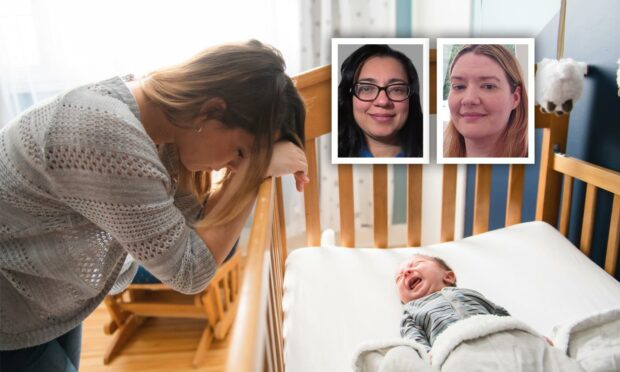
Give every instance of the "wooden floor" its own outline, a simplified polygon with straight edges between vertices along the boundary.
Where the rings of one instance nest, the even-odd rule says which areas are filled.
[[[205,322],[200,320],[174,319],[150,319],[138,330],[119,355],[107,366],[103,366],[103,354],[112,337],[104,334],[102,325],[110,318],[103,304],[83,322],[83,333],[80,371],[105,371],[109,372],[130,371],[203,371],[216,372],[223,371],[225,363],[228,342],[213,342],[207,356],[207,360],[204,365],[197,369],[192,368],[192,359],[200,338]]]

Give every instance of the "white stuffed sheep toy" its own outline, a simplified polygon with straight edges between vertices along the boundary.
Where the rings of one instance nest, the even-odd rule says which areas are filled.
[[[582,93],[584,81],[584,77],[587,71],[587,64],[583,62],[577,62],[570,58],[555,60],[546,58],[538,63],[536,75],[536,100],[540,106],[541,111],[546,113],[548,112],[560,115],[571,111],[577,99],[579,99]]]

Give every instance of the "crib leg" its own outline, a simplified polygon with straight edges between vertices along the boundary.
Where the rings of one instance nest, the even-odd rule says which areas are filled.
[[[207,352],[210,346],[212,341],[213,341],[214,335],[209,325],[207,325],[204,330],[202,335],[196,352],[192,364],[193,367],[196,368],[200,367],[205,361]]]

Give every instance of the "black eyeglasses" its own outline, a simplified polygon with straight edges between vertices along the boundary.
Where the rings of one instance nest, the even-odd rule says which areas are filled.
[[[362,101],[367,102],[374,101],[383,90],[386,92],[388,99],[394,102],[400,102],[408,99],[412,92],[410,86],[406,84],[393,84],[382,87],[371,83],[355,83],[351,89],[351,91],[355,97]]]

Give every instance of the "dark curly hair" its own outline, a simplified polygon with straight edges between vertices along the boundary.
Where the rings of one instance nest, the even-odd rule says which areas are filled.
[[[364,63],[371,57],[377,56],[394,58],[402,64],[407,74],[408,82],[413,92],[409,98],[409,113],[405,123],[398,133],[401,148],[406,157],[422,157],[423,118],[420,100],[418,74],[410,59],[404,54],[386,45],[367,44],[359,48],[345,59],[341,67],[341,80],[338,87],[338,157],[358,157],[362,148],[367,146],[364,134],[353,118],[353,96],[351,88],[355,82]]]

